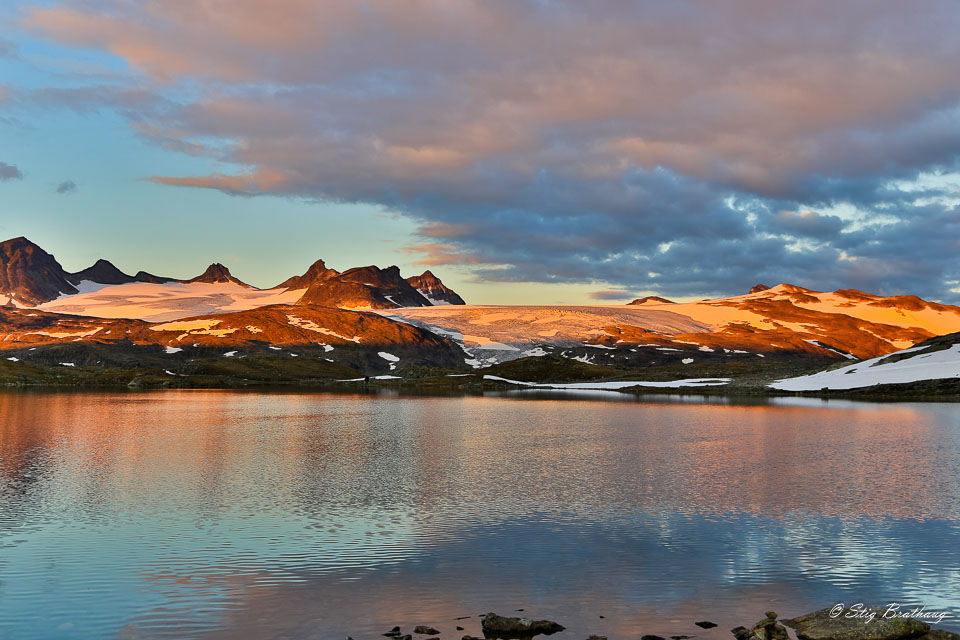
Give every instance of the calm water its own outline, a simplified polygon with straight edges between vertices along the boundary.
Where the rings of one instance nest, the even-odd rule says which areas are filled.
[[[476,613],[514,611],[560,621],[570,630],[556,637],[580,640],[591,633],[630,639],[644,633],[693,635],[728,640],[730,627],[753,622],[771,607],[789,616],[838,602],[898,602],[949,611],[944,627],[960,630],[960,407],[953,405],[878,405],[814,401],[801,406],[650,402],[607,402],[597,399],[437,398],[212,392],[165,392],[137,394],[0,394],[0,638],[376,638],[391,627],[431,623],[451,638],[480,631]],[[691,624],[706,618],[721,626],[705,633]]]

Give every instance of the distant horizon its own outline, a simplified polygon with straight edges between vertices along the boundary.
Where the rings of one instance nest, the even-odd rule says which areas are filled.
[[[0,240],[3,243],[22,238],[46,251],[55,258],[68,273],[77,273],[95,265],[100,260],[105,260],[125,274],[133,276],[142,271],[151,275],[181,281],[186,281],[201,275],[208,269],[218,264],[226,268],[233,277],[260,290],[269,290],[277,287],[289,277],[303,275],[316,261],[322,261],[326,267],[341,272],[356,268],[372,266],[382,269],[398,266],[404,278],[422,275],[427,272],[431,272],[447,286],[451,286],[445,277],[442,268],[432,267],[423,267],[421,271],[408,272],[398,265],[381,263],[357,264],[341,267],[332,264],[321,256],[304,266],[302,270],[289,273],[278,280],[276,284],[261,286],[234,272],[230,265],[218,260],[214,260],[192,275],[176,275],[167,271],[156,271],[140,267],[135,268],[122,266],[108,257],[102,256],[83,266],[75,268],[62,262],[53,251],[23,235]],[[622,306],[634,300],[646,298],[669,297],[669,301],[682,304],[705,300],[722,299],[747,295],[753,287],[764,286],[771,289],[781,286],[793,286],[812,291],[821,292],[836,291],[787,282],[769,283],[755,282],[740,292],[726,295],[708,296],[669,296],[669,292],[647,293],[626,298],[616,298],[606,299],[598,297],[582,302],[567,302],[563,303],[539,302],[508,303],[500,301],[475,302],[466,297],[466,306]],[[852,289],[871,295],[890,297],[875,292],[858,290],[854,287],[840,287],[837,289]],[[929,302],[948,304],[937,300],[925,299]],[[909,293],[890,295],[915,295]]]

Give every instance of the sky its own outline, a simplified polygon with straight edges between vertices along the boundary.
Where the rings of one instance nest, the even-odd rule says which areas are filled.
[[[929,0],[921,6],[896,0],[727,1],[421,0],[86,0],[36,2],[15,0],[0,4],[0,237],[26,236],[56,256],[67,270],[80,270],[103,256],[124,269],[188,278],[218,260],[251,285],[271,287],[322,257],[332,268],[397,264],[406,276],[431,269],[472,303],[544,304],[617,303],[653,293],[679,300],[742,294],[754,284],[787,282],[819,290],[854,288],[885,295],[908,294],[960,304],[960,13],[954,0]]]

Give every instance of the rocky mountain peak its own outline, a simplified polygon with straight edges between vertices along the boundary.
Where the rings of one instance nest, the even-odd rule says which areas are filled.
[[[428,300],[434,305],[440,304],[463,305],[467,303],[455,292],[446,285],[428,269],[420,275],[407,278],[406,281]]]
[[[431,302],[401,277],[399,267],[391,266],[383,269],[372,265],[350,269],[327,279],[315,281],[308,288],[297,304],[321,306],[334,306],[354,308],[388,308],[430,306]]]
[[[4,303],[12,301],[24,305],[38,305],[58,297],[62,294],[74,294],[78,291],[73,285],[70,276],[56,260],[53,256],[23,236],[0,242],[0,298],[5,298]]]
[[[768,290],[772,287],[761,283],[758,283],[752,287],[749,291],[750,294],[757,293]]]
[[[203,274],[183,282],[190,283],[232,283],[239,284],[246,287],[251,287],[232,276],[228,268],[220,263],[213,263],[207,267]]]
[[[123,272],[110,262],[104,259],[98,259],[93,265],[81,271],[71,274],[71,279],[76,283],[86,280],[96,282],[102,284],[123,284],[136,281],[136,278]]]
[[[277,285],[275,288],[293,289],[305,289],[315,282],[326,280],[339,274],[339,272],[326,266],[323,260],[319,259],[312,264],[302,276],[294,276]]]
[[[134,277],[135,281],[139,282],[157,284],[161,284],[175,281],[175,279],[153,275],[153,274],[141,270],[136,273]]]

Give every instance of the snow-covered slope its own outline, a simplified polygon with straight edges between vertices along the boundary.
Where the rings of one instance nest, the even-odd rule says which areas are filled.
[[[924,301],[914,296],[880,297],[849,289],[823,293],[788,285],[780,285],[741,296],[685,303],[662,302],[650,297],[641,304],[620,306],[536,307],[475,306],[437,307],[392,310],[386,313],[426,325],[455,338],[459,337],[467,349],[498,349],[503,352],[497,361],[528,355],[546,354],[549,345],[567,347],[580,344],[611,348],[639,347],[686,352],[737,354],[805,353],[836,358],[870,358],[894,352],[937,335],[960,331],[960,308]],[[681,363],[690,358],[684,354]]]
[[[67,295],[38,306],[41,311],[107,318],[124,318],[141,319],[156,322],[174,320],[192,316],[247,310],[273,304],[293,304],[303,295],[304,290],[279,289],[259,290],[233,281],[212,283],[200,282],[171,282],[162,284],[138,283],[98,287],[91,282],[84,292],[74,295]]]
[[[647,336],[664,336],[709,331],[709,327],[682,315],[663,310],[650,310],[633,307],[585,306],[552,307],[542,306],[495,306],[446,305],[418,308],[408,308],[380,311],[383,315],[413,323],[458,342],[472,358],[468,363],[476,367],[507,361],[527,356],[559,355],[591,364],[613,364],[614,348],[604,344],[604,340],[616,341],[607,330],[623,326],[645,327],[640,332]],[[643,344],[652,348],[651,354],[663,355],[655,349],[666,341],[652,337]]]
[[[769,385],[774,389],[785,391],[849,390],[879,385],[916,383],[929,380],[960,379],[960,334],[952,334],[885,356],[862,361],[842,368],[820,372],[816,374],[782,380]]]
[[[644,309],[663,309],[684,315],[718,329],[743,324],[756,329],[767,330],[778,325],[790,330],[820,333],[820,337],[829,338],[829,331],[838,331],[836,316],[844,316],[871,324],[896,328],[916,328],[928,333],[927,337],[960,330],[960,308],[928,302],[914,296],[881,297],[850,289],[827,292],[819,292],[787,284],[781,284],[774,287],[741,296],[679,304],[648,302],[639,306]],[[897,331],[886,331],[880,338],[890,342],[894,347],[905,348],[917,342],[915,335],[896,335]]]

